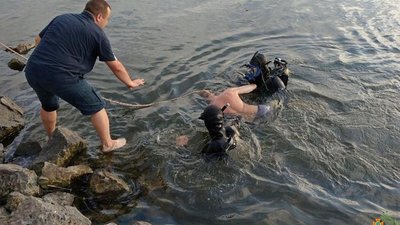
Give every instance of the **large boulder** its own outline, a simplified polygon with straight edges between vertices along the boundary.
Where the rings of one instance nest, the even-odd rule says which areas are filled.
[[[73,181],[78,178],[88,174],[92,174],[93,170],[88,166],[84,165],[80,165],[72,166],[66,168],[57,166],[57,165],[51,163],[45,162],[42,171],[41,175],[38,182],[42,188],[61,187],[66,188],[70,187]]]
[[[4,207],[0,207],[0,224],[3,225],[7,225],[9,224],[8,221],[9,214],[5,208]]]
[[[25,68],[26,64],[20,60],[16,58],[11,59],[8,63],[8,66],[9,68],[14,70],[21,71]]]
[[[7,198],[7,202],[5,206],[6,209],[11,212],[17,209],[21,202],[25,200],[28,196],[26,196],[22,194],[19,192],[13,191],[15,192],[10,193]]]
[[[27,141],[29,142],[24,142],[20,144],[19,145],[16,149],[13,155],[14,159],[16,157],[24,157],[35,156],[39,154],[41,152],[42,148],[39,142],[37,141]]]
[[[85,142],[77,133],[70,130],[62,127],[57,127],[52,136],[48,142],[43,148],[39,155],[35,160],[32,167],[37,173],[41,173],[41,168],[43,167],[45,162],[50,162],[58,166],[62,167],[66,167],[76,155],[80,153],[87,148],[87,144]]]
[[[46,195],[42,197],[43,201],[53,204],[55,204],[63,206],[72,206],[73,202],[74,202],[75,196],[69,193],[63,192],[55,192],[47,194]]]
[[[34,195],[38,195],[40,191],[40,187],[37,183],[37,176],[35,172],[14,164],[0,164],[0,197],[5,196],[14,191],[17,191],[25,195],[29,196]]]
[[[5,96],[0,96],[0,142],[5,146],[11,143],[23,128],[25,122],[23,116],[23,110],[14,102],[9,98]]]
[[[29,225],[33,224],[48,225],[90,225],[91,221],[79,212],[75,207],[58,205],[46,202],[38,198],[32,197],[28,197],[21,203],[15,211],[13,211],[8,221],[10,225]]]
[[[3,163],[4,161],[4,155],[5,153],[3,145],[0,143],[0,163]]]
[[[137,221],[132,224],[133,225],[153,225],[149,223],[144,221]]]
[[[90,180],[90,189],[96,194],[101,195],[120,194],[131,191],[130,190],[130,189],[126,182],[124,181],[120,178],[110,172],[106,170],[96,170],[92,176]]]
[[[107,169],[97,169],[89,178],[84,186],[85,197],[80,199],[83,201],[79,203],[85,208],[88,208],[97,213],[87,215],[95,224],[102,224],[115,218],[123,214],[126,209],[134,207],[137,203],[136,201],[138,196],[142,193],[139,185],[133,184],[132,182],[132,187],[127,184],[119,175],[111,172]]]
[[[14,152],[12,156],[12,158],[8,157],[9,158],[5,157],[7,163],[10,163],[19,165],[23,167],[30,168],[31,168],[33,163],[35,159],[39,154],[42,149],[39,142],[37,141],[30,141],[26,142],[20,143]]]

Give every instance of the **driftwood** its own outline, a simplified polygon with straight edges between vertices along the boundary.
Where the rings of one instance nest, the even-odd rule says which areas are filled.
[[[8,45],[5,51],[8,52],[13,52],[13,53],[15,52],[19,54],[25,55],[26,54],[37,45],[33,44],[35,43],[20,43],[22,44],[18,44],[17,47],[9,47]],[[14,51],[11,51],[12,50]]]

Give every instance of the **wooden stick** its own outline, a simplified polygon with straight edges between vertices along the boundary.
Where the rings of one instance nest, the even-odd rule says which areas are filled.
[[[16,55],[21,57],[27,61],[29,59],[25,57],[12,49],[1,42],[0,43],[0,44],[13,53],[16,54]]]

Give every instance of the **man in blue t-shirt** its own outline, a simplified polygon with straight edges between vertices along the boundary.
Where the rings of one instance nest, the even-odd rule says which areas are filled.
[[[84,80],[84,75],[92,70],[97,58],[101,61],[105,62],[117,78],[129,88],[134,88],[144,84],[144,79],[132,79],[122,63],[114,56],[110,43],[103,30],[107,26],[111,13],[111,6],[104,0],[89,0],[82,14],[65,14],[56,17],[43,29],[35,39],[37,46],[27,62],[25,73],[27,81],[36,93],[41,103],[40,115],[49,138],[55,130],[57,117],[56,111],[59,107],[59,97],[78,109],[84,115],[90,115],[92,124],[100,138],[103,152],[107,153],[126,145],[126,138],[112,139],[110,134],[109,119],[105,107],[105,103],[101,96]]]

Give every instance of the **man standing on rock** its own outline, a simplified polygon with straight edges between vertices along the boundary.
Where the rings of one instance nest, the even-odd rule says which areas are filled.
[[[114,56],[110,43],[103,30],[107,26],[111,13],[111,6],[104,0],[89,0],[82,14],[66,14],[55,17],[39,34],[35,39],[37,46],[27,62],[25,73],[27,81],[36,93],[41,103],[40,115],[47,134],[50,138],[55,129],[57,117],[56,111],[59,107],[59,97],[76,108],[84,115],[90,115],[92,123],[101,141],[103,153],[108,153],[123,146],[127,143],[125,138],[111,139],[109,120],[105,107],[105,102],[92,86],[84,79],[84,75],[92,70],[97,58],[101,61],[105,62],[117,78],[129,88],[134,88],[144,84],[144,79],[132,79],[123,64]]]

